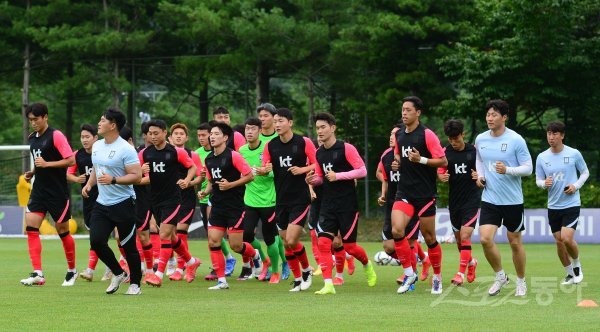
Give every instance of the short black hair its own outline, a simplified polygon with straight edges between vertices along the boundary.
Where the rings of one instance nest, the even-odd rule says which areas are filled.
[[[146,122],[142,122],[141,126],[140,124],[140,129],[142,134],[147,134],[149,130],[149,128],[148,121],[144,121]]]
[[[129,126],[125,125],[119,132],[120,137],[127,141],[130,139],[133,139],[133,132],[131,128]]]
[[[320,120],[323,121],[327,122],[330,126],[335,125],[336,125],[336,118],[331,114],[327,112],[320,112],[322,113],[318,113],[314,118],[314,121],[315,123]]]
[[[414,106],[416,110],[424,111],[424,104],[422,100],[419,97],[415,96],[408,96],[402,99],[403,104],[405,102],[411,102]]]
[[[208,122],[203,122],[205,123],[201,123],[197,128],[197,130],[205,130],[210,132],[211,126]]]
[[[456,137],[463,133],[464,129],[464,125],[462,121],[457,119],[449,119],[451,120],[446,121],[444,125],[444,132],[447,137]]]
[[[245,125],[243,124],[237,124],[232,127],[232,130],[241,133],[244,137],[245,135]]]
[[[565,132],[565,125],[563,122],[556,120],[558,121],[553,121],[549,123],[548,122],[547,129],[546,127],[547,132],[558,133],[556,132],[564,134]]]
[[[250,117],[245,121],[245,125],[257,126],[260,129],[262,127],[262,123],[258,118],[254,117]]]
[[[103,115],[108,121],[113,122],[117,125],[117,130],[119,131],[124,127],[126,122],[126,118],[124,114],[117,108],[113,107],[109,107],[103,114]]]
[[[273,105],[269,103],[263,103],[256,108],[256,112],[259,113],[263,110],[267,111],[273,115],[277,114],[277,110],[274,105]]]
[[[501,114],[502,116],[507,115],[508,115],[509,111],[509,105],[506,101],[499,99],[493,99],[495,100],[490,100],[486,103],[485,108],[486,113],[490,108]]]
[[[48,109],[46,105],[41,103],[34,103],[34,104],[27,106],[25,115],[27,118],[30,113],[37,117],[40,116],[48,115]]]
[[[167,127],[167,125],[165,121],[158,119],[155,119],[148,121],[148,125],[149,129],[151,126],[157,127],[161,129],[166,131]]]
[[[281,108],[277,110],[277,115],[281,117],[283,117],[289,120],[293,120],[293,116],[292,111],[287,108]]]
[[[229,114],[229,113],[228,109],[224,106],[219,106],[213,111],[213,115],[220,114]]]
[[[229,137],[233,137],[233,129],[228,125],[224,123],[215,121],[212,121],[208,123],[211,125],[211,131],[213,127],[218,127],[221,132],[225,135]]]
[[[80,127],[80,132],[84,131],[88,131],[89,132],[94,136],[98,135],[97,134],[97,127],[93,126],[90,124],[82,124]]]

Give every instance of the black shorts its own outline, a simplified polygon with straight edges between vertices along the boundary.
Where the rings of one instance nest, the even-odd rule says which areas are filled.
[[[419,217],[416,215],[412,217],[407,226],[405,229],[405,237],[408,239],[418,240],[420,229],[420,221]]]
[[[331,233],[335,235],[339,233],[343,243],[352,243],[356,242],[357,236],[359,213],[356,204],[349,203],[348,207],[340,208],[338,204],[326,204],[324,208],[321,209],[317,229],[318,233]]]
[[[152,215],[152,211],[148,200],[142,199],[136,199],[135,211],[136,217],[136,226],[137,230],[141,231],[145,231],[149,230],[150,226],[150,222]]]
[[[213,228],[229,232],[244,232],[244,226],[243,222],[245,215],[245,211],[243,210],[224,209],[218,208],[213,206],[211,212],[208,224],[209,229]]]
[[[179,221],[179,212],[182,206],[178,204],[176,205],[168,204],[170,205],[158,206],[152,208],[152,212],[156,219],[157,225],[163,224],[163,223],[171,225],[176,225]]]
[[[244,242],[252,242],[255,238],[255,232],[260,220],[262,224],[262,233],[264,241],[268,245],[274,243],[277,234],[276,219],[275,207],[254,207],[246,206],[244,218],[243,222],[244,226]]]
[[[206,231],[208,230],[208,206],[210,205],[203,203],[199,203],[199,206],[201,214],[203,226]]]
[[[178,223],[183,223],[189,225],[191,224],[192,218],[195,211],[196,205],[196,198],[194,197],[185,197],[188,195],[182,195],[182,200],[178,218],[179,219]]]
[[[316,201],[313,201],[310,206],[308,224],[310,230],[316,229],[320,213],[321,204],[320,200]]]
[[[385,208],[385,212],[384,221],[382,229],[382,240],[384,241],[389,240],[393,240],[392,228],[391,221],[391,216],[393,208],[393,202],[388,202],[386,201],[384,208]]]
[[[27,207],[27,212],[31,212],[45,216],[47,213],[50,214],[55,223],[62,223],[67,221],[71,218],[70,199],[66,198],[61,199],[49,198],[42,199],[36,197],[32,197],[29,201]]]
[[[90,227],[90,224],[91,216],[97,197],[91,197],[87,198],[83,198],[83,212],[84,224],[88,231],[89,231]]]
[[[580,213],[580,206],[576,206],[563,209],[548,209],[548,215],[549,223],[552,233],[560,232],[562,227],[577,229]]]
[[[311,205],[305,205],[280,206],[276,206],[277,226],[279,230],[286,230],[289,224],[297,225],[303,227],[304,227],[308,216],[308,211]]]
[[[420,217],[430,217],[436,215],[436,199],[432,197],[433,198],[411,198],[404,196],[397,195],[394,204],[393,209],[399,210],[412,217],[416,215]]]
[[[480,228],[483,225],[494,225],[500,227],[504,225],[509,232],[521,232],[525,230],[524,219],[524,208],[523,204],[511,205],[496,205],[482,201],[481,206],[479,221]]]
[[[473,207],[471,208],[465,208],[449,209],[450,219],[452,227],[454,232],[460,231],[461,227],[470,227],[475,228],[479,214],[479,207]]]

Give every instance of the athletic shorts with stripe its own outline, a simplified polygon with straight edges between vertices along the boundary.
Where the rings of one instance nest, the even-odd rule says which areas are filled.
[[[196,208],[196,203],[197,199],[192,191],[192,195],[189,195],[182,193],[182,200],[178,218],[180,223],[184,223],[190,225],[193,218],[192,218]]]
[[[277,206],[276,207],[277,226],[279,230],[287,230],[288,225],[292,224],[304,227],[308,216],[308,212],[310,207],[309,203],[305,205]]]
[[[61,223],[67,221],[71,218],[70,201],[68,198],[47,198],[31,197],[28,203],[27,208],[27,212],[29,212],[44,216],[48,213],[50,214],[55,223]]]
[[[385,208],[385,217],[382,232],[382,241],[393,240],[392,226],[391,223],[391,215],[393,208],[393,203],[386,203]],[[406,237],[410,239],[418,239],[419,234],[419,227],[420,223],[418,215],[414,215],[409,222],[405,230]]]
[[[267,245],[273,244],[275,241],[275,237],[277,234],[276,218],[275,207],[261,207],[263,208],[246,206],[245,214],[243,222],[244,226],[244,230],[243,241],[250,243],[255,239],[255,232],[259,221],[261,221],[263,239]]]
[[[311,203],[309,211],[308,226],[310,231],[311,230],[316,229],[318,223],[320,212],[320,201],[315,202]]]
[[[237,233],[244,232],[244,226],[243,222],[245,215],[245,211],[242,209],[238,210],[230,209],[224,209],[213,206],[210,214],[209,219],[208,225],[209,229],[213,228],[218,229],[224,231]]]
[[[149,230],[151,217],[152,217],[152,213],[150,205],[148,201],[144,200],[136,199],[135,202],[136,227],[140,231],[145,231]]]
[[[335,235],[339,232],[343,243],[352,243],[356,242],[359,216],[358,207],[351,203],[348,203],[346,207],[341,208],[338,204],[324,204],[321,209],[317,229],[318,233],[331,233]]]
[[[436,212],[436,198],[419,198],[417,199],[413,198],[409,198],[403,195],[398,194],[395,201],[393,205],[393,210],[399,210],[403,212],[407,215],[411,217],[416,215],[420,217],[428,217],[435,216]]]
[[[179,217],[179,213],[181,206],[180,204],[174,205],[170,204],[162,206],[152,207],[152,212],[156,219],[157,224],[159,225],[163,223],[171,225],[177,225],[180,219]]]
[[[477,220],[479,216],[479,207],[472,207],[470,208],[466,208],[450,209],[449,212],[451,224],[454,232],[460,231],[461,227],[470,227],[475,228],[477,224]]]
[[[488,225],[494,225],[498,227],[504,225],[509,232],[520,232],[525,230],[524,219],[524,208],[523,204],[511,205],[496,205],[485,202],[482,202],[481,205],[479,221],[479,226]]]
[[[576,206],[563,209],[548,209],[548,215],[549,223],[552,233],[560,232],[562,227],[577,229],[580,213],[580,206]]]

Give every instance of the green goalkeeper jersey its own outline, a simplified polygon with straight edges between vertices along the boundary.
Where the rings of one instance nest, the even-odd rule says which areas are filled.
[[[262,166],[262,161],[263,151],[266,143],[261,140],[258,147],[254,149],[250,149],[249,144],[243,145],[239,150],[239,152],[253,170],[254,176],[254,180],[246,184],[246,188],[244,197],[244,201],[247,206],[260,208],[265,207],[271,207],[275,206],[276,198],[273,172],[271,172],[266,176],[257,175],[255,169]]]
[[[205,147],[201,147],[196,150],[196,152],[199,156],[202,164],[203,169],[205,164],[205,160],[206,156],[213,150],[205,150]],[[200,190],[204,190],[208,184],[208,180],[206,176],[204,180],[201,184],[201,186]],[[199,200],[199,203],[204,204],[208,204],[208,203],[210,196],[209,194],[208,196],[201,200]]]

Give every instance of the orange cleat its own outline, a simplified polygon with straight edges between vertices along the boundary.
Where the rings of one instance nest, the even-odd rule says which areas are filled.
[[[347,266],[349,275],[353,275],[353,274],[355,270],[355,258],[351,256],[350,257],[346,259]],[[335,282],[334,280],[334,284],[335,286]]]
[[[145,279],[146,284],[150,285],[154,287],[161,287],[162,283],[162,279],[160,278],[155,274],[150,274],[146,276],[146,281]]]
[[[184,278],[183,277],[182,273],[178,270],[177,270],[168,278],[172,281],[180,281]]]
[[[400,277],[396,279],[396,281],[398,285],[402,285],[404,281],[405,275],[404,275],[400,276]]]
[[[269,284],[278,284],[280,281],[281,277],[279,272],[275,273],[271,273],[271,277],[269,281]]]
[[[456,274],[452,280],[451,279],[451,283],[457,286],[461,286],[463,283],[463,278],[460,273],[456,273]]]
[[[429,270],[431,266],[431,264],[428,256],[422,263],[422,269],[420,279],[422,281],[427,280],[427,279],[429,275]]]
[[[151,276],[155,276],[155,274],[153,273],[146,273],[144,277],[143,278],[142,283],[144,284],[148,284],[147,281],[147,279]]]
[[[258,276],[258,280],[261,281],[267,281],[267,275],[269,271],[268,270],[271,265],[270,259],[265,259],[267,260],[263,261],[263,266],[260,275]]]
[[[473,258],[472,261],[472,265],[468,265],[467,270],[467,280],[470,284],[471,283],[476,279],[476,269],[478,262],[477,260]]]
[[[194,280],[196,276],[196,272],[201,263],[200,259],[196,258],[194,258],[195,262],[191,264],[186,267],[185,278],[185,280],[189,283],[190,283]]]
[[[344,279],[339,277],[335,277],[333,280],[333,285],[336,286],[340,286],[344,284]]]

